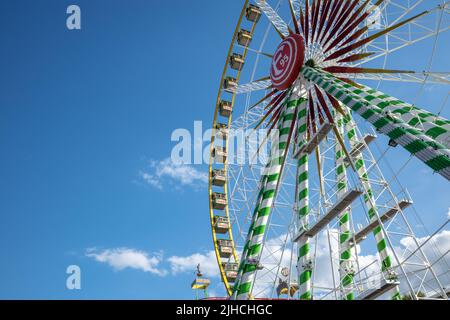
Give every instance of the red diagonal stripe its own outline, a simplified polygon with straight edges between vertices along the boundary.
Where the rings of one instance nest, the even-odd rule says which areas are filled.
[[[342,9],[343,10],[340,10],[336,21],[330,31],[326,40],[323,44],[325,48],[329,42],[337,32],[342,25],[342,20],[346,18],[346,14],[349,9],[350,9],[350,5],[352,4],[351,0],[347,0],[344,5]]]
[[[320,36],[322,31],[325,24],[326,19],[328,19],[330,12],[331,0],[324,0],[324,6],[322,11],[322,15],[320,21],[318,30],[317,34],[317,38],[318,40]]]
[[[278,92],[278,89],[275,89],[261,99],[259,101],[249,108],[250,109],[252,109],[264,101]]]
[[[292,4],[292,0],[288,0],[289,2],[289,6],[291,14],[291,16],[295,29],[296,33],[299,34],[300,34],[300,32],[297,20],[295,15],[294,8]]]
[[[270,133],[271,130],[273,129],[280,118],[281,114],[282,106],[280,106],[273,114],[266,127],[266,128],[270,125],[271,125],[268,131]]]
[[[396,29],[428,13],[429,13],[429,11],[425,11],[413,17],[399,23],[375,34],[357,42],[342,49],[335,52],[326,58],[325,61],[328,61],[339,57],[372,41],[376,39],[381,36],[385,35],[391,31]]]
[[[345,31],[341,31],[334,41],[326,48],[325,53],[334,48],[347,36],[356,28],[356,27],[353,29],[349,28],[347,29],[346,30],[344,25],[341,29]],[[347,21],[347,23],[350,21],[354,21],[354,19],[355,13],[354,13],[351,18]],[[359,8],[357,11],[362,8]],[[356,3],[357,2],[353,3],[356,4]],[[357,13],[356,16],[358,15]]]
[[[309,0],[306,0],[305,7],[305,39],[307,46],[309,43],[309,26],[310,22],[309,15]]]
[[[333,118],[328,108],[328,106],[322,93],[320,89],[315,84],[315,91],[318,98],[320,104],[325,113],[328,120],[330,124],[333,124],[334,122]]]
[[[323,40],[332,26],[334,21],[335,20],[342,1],[343,0],[335,0],[333,3],[333,7],[331,11],[330,12],[330,16],[327,22],[327,24],[324,32],[321,37],[320,42],[323,43]]]
[[[311,42],[313,41],[314,33],[314,27],[316,11],[316,0],[312,0],[311,9],[310,15],[311,15],[311,33]]]
[[[306,32],[305,31],[305,16],[304,16],[302,8],[300,8],[300,22],[302,30],[302,31],[305,37]]]
[[[332,73],[372,73],[370,74],[379,73],[415,73],[414,71],[400,70],[379,69],[373,68],[361,68],[355,67],[335,66],[331,66],[323,69],[325,71]]]
[[[332,96],[328,93],[326,93],[326,94],[334,109],[338,110],[342,108],[341,107],[339,104],[338,100],[337,100]]]
[[[312,41],[310,42],[314,42],[315,36],[317,32],[318,24],[319,13],[321,5],[321,0],[318,0],[314,1],[315,6],[314,17],[312,27]]]
[[[368,26],[364,26],[364,27],[355,32],[354,34],[347,39],[341,44],[337,47],[342,47],[354,41],[355,41],[360,38],[361,35],[365,34],[369,27]]]
[[[364,13],[357,19],[355,21],[351,21],[354,22],[344,30],[343,33],[345,33],[349,34],[351,31],[356,29],[360,23],[366,19],[368,17],[372,10],[369,10]],[[347,39],[341,46],[345,45],[345,44],[349,43],[357,38],[368,29],[368,26],[365,26],[354,34],[351,38]],[[371,8],[379,6],[384,0],[380,0]],[[367,0],[362,6],[363,7],[364,7],[368,4]],[[357,32],[359,34],[356,36]]]
[[[311,117],[311,124],[314,135],[316,133],[315,118],[314,104],[312,98],[312,94],[310,90],[309,93],[309,113]]]
[[[264,108],[267,109],[272,106],[271,110],[273,110],[275,105],[282,101],[283,98],[287,95],[287,91],[283,91],[283,92],[278,95],[279,96],[274,97],[270,103]],[[270,110],[269,112],[271,112]]]
[[[366,7],[369,4],[370,0],[366,0],[361,6],[360,5],[356,11],[355,9],[355,11],[348,21],[344,24],[343,29],[344,30],[346,30],[349,26],[350,25],[354,23],[357,18]],[[382,2],[385,0],[381,0],[378,2]],[[358,24],[353,28],[354,30]],[[377,6],[377,4],[374,5]]]
[[[365,58],[374,54],[374,52],[371,52],[369,53],[355,54],[342,59],[337,62],[339,63],[345,63],[357,61]]]
[[[336,77],[338,78],[336,79],[338,79],[353,86],[357,88],[362,88],[364,87],[355,82],[347,78]]]

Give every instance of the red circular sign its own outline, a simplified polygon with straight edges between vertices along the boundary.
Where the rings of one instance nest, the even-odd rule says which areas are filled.
[[[293,34],[284,39],[277,49],[273,57],[270,76],[273,87],[280,90],[284,90],[290,87],[296,81],[304,62],[305,44],[303,38],[297,34]]]

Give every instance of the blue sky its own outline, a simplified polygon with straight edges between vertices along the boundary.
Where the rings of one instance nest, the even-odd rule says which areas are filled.
[[[174,256],[186,257],[211,250],[207,195],[202,176],[206,167],[198,165],[199,179],[182,183],[172,180],[178,169],[161,167],[174,145],[169,138],[175,128],[193,128],[194,119],[210,123],[224,60],[242,1],[187,1],[109,0],[46,1],[19,0],[0,2],[0,30],[2,45],[0,52],[0,145],[2,149],[0,164],[0,298],[83,298],[108,298],[143,299],[194,298],[189,286],[195,271],[172,273]],[[414,160],[401,175],[432,230],[444,219],[448,208],[448,184],[438,175],[429,175],[422,164]],[[137,269],[116,270],[109,265],[94,260],[92,255],[114,248],[135,248]],[[66,27],[66,7],[74,2],[82,9],[82,31],[69,31]],[[78,264],[82,271],[82,290],[66,290],[66,266]],[[139,175],[146,170],[160,170],[161,186],[150,185]],[[409,156],[401,150],[394,150],[393,167],[400,167]],[[390,93],[406,98],[409,92],[393,89]],[[220,292],[218,279],[214,279],[213,290]],[[416,51],[418,56],[428,51]]]

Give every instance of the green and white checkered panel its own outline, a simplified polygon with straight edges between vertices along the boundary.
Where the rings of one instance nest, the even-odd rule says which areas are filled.
[[[448,148],[450,147],[450,121],[426,111],[420,109],[412,105],[379,91],[370,88],[361,84],[362,88],[356,88],[353,92],[372,104],[377,106],[384,111],[387,111],[399,117],[403,121],[409,125],[421,131],[428,136]]]

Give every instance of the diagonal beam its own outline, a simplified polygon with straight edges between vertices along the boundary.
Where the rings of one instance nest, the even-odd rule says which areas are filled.
[[[296,15],[295,11],[292,1],[293,0],[289,0],[289,6],[293,23],[295,28],[296,33],[299,34],[300,34],[300,31]]]
[[[375,51],[376,53],[363,61],[358,62],[356,65],[360,65],[376,59],[378,59],[402,49],[436,36],[450,30],[450,26],[447,24],[439,25],[432,29],[426,28],[425,26],[421,25],[419,21],[414,21],[410,26],[420,28],[421,32],[391,32],[385,35],[389,43],[389,48],[381,49],[375,45],[369,44],[367,46],[367,51]],[[449,2],[448,2],[429,11],[437,19],[440,14],[446,15],[450,13],[448,10],[450,6]],[[389,25],[390,26],[394,25],[405,16],[403,14]]]
[[[251,92],[256,91],[268,89],[272,84],[271,80],[256,80],[256,81],[240,85],[238,85],[235,89],[231,89],[237,94],[242,94]]]
[[[415,83],[425,83],[449,85],[450,83],[450,72],[417,72],[410,74],[399,73],[387,74],[365,74],[367,73],[359,74],[342,74],[339,76],[355,79],[380,81],[378,80],[389,81],[393,81]]]
[[[295,16],[298,21],[300,17],[300,11],[302,7],[301,0],[291,0],[294,11]]]
[[[286,23],[278,14],[269,4],[267,4],[266,0],[255,0],[255,2],[260,8],[264,13],[276,30],[282,37],[287,37],[293,31],[291,31]]]
[[[421,17],[430,13],[430,11],[425,11],[412,17],[393,26],[387,28],[381,31],[369,36],[368,37],[350,45],[336,51],[326,58],[325,61],[333,60],[346,54],[353,50],[354,50],[362,46],[367,44],[380,37],[407,24]]]

